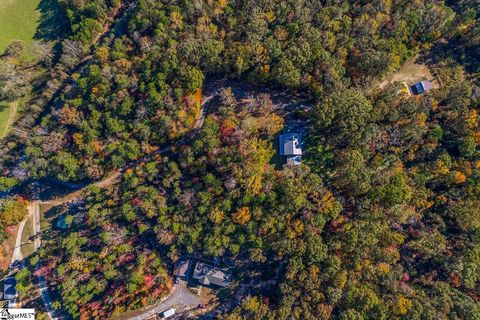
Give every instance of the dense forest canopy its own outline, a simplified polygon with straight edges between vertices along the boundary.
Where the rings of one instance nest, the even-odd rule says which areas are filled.
[[[152,147],[179,137],[191,128],[198,113],[198,100],[195,95],[201,87],[206,75],[229,75],[263,83],[274,82],[287,87],[309,89],[317,98],[345,88],[353,84],[366,85],[371,81],[399,67],[402,62],[423,47],[428,47],[452,22],[455,13],[447,6],[433,2],[384,2],[365,4],[324,5],[317,1],[302,1],[289,3],[270,1],[233,2],[221,1],[181,3],[156,1],[138,1],[131,13],[127,34],[106,41],[94,49],[94,60],[80,72],[73,74],[63,94],[55,101],[54,110],[42,120],[42,135],[33,137],[26,151],[29,168],[34,175],[55,175],[64,181],[88,178],[99,179],[107,170],[120,167],[137,158]],[[77,10],[79,18],[70,18],[74,34],[72,39],[89,43],[88,32],[77,25],[103,15],[108,6],[101,1],[96,5],[89,3]],[[92,6],[97,8],[90,19],[84,12],[90,12]]]
[[[480,10],[479,0],[439,1],[195,0],[82,1],[66,0],[61,1],[68,29],[56,58],[41,62],[57,66],[50,76],[62,78],[56,92],[50,96],[24,144],[10,141],[13,152],[25,153],[20,166],[33,178],[52,177],[65,182],[98,181],[114,170],[124,169],[119,183],[107,189],[91,188],[83,200],[86,207],[59,213],[67,216],[68,231],[52,231],[38,257],[45,267],[41,271],[59,292],[58,306],[72,317],[104,319],[157,302],[167,295],[172,286],[169,270],[176,259],[186,254],[233,259],[236,285],[229,289],[233,295],[239,286],[255,281],[266,284],[251,289],[237,305],[230,304],[217,315],[222,319],[480,319],[480,128],[479,124]],[[430,67],[439,86],[425,95],[406,95],[400,82],[379,86],[383,77],[397,71],[405,61],[418,55]],[[232,88],[216,88],[214,96],[206,87],[221,77],[272,89],[270,93],[300,93],[309,97],[308,106],[284,116],[269,94],[256,94],[248,101],[237,96]],[[290,121],[298,121],[306,132],[304,162],[298,167],[281,166],[277,148],[278,134],[287,128]],[[18,216],[0,220],[5,226],[17,222]],[[0,184],[10,187],[15,181],[3,176]],[[9,209],[19,204],[11,199]],[[12,155],[4,164],[14,163]]]

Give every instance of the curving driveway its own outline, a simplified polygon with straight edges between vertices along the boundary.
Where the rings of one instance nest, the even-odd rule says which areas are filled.
[[[142,320],[167,310],[171,308],[175,308],[177,313],[188,310],[192,308],[196,307],[200,304],[200,300],[199,296],[191,292],[187,287],[186,282],[182,281],[175,285],[174,289],[170,296],[163,301],[156,305],[151,309],[139,315],[127,319],[134,320]]]

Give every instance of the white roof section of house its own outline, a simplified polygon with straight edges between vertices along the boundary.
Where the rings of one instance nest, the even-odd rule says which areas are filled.
[[[301,135],[297,133],[287,133],[280,135],[279,139],[280,153],[281,156],[300,156],[302,155],[301,140]]]
[[[302,158],[301,156],[288,156],[286,160],[286,163],[287,165],[296,166],[301,164]]]

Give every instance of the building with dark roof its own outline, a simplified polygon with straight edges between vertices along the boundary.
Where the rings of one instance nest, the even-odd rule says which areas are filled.
[[[173,275],[179,277],[183,278],[187,278],[188,276],[188,272],[190,265],[190,260],[178,259],[175,263],[174,268]]]
[[[430,81],[426,80],[427,81],[421,81],[411,86],[411,90],[413,94],[419,94],[424,93],[432,89],[433,89],[433,87]]]
[[[230,285],[232,280],[232,273],[226,269],[222,269],[202,262],[197,262],[197,263],[193,272],[193,278],[197,280],[201,284],[205,286],[214,285],[222,287],[226,287]]]

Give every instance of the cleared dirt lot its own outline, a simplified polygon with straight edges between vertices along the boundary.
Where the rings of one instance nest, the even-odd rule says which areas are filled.
[[[414,56],[405,62],[399,70],[385,77],[383,81],[379,83],[378,87],[383,88],[390,83],[397,82],[403,82],[410,86],[420,81],[425,80],[430,80],[434,88],[438,88],[438,82],[432,74],[430,70],[427,65],[418,62],[418,56]]]

